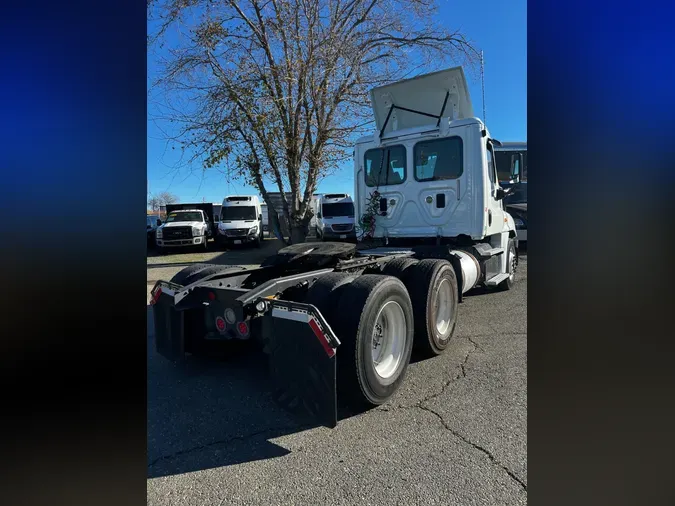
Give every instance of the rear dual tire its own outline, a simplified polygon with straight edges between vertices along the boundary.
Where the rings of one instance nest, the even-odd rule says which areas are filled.
[[[322,277],[308,292],[307,302],[316,306],[322,313],[341,342],[337,356],[337,375],[339,396],[347,399],[355,405],[378,405],[387,401],[400,387],[410,360],[414,336],[413,308],[407,290],[401,281],[393,277],[377,275],[363,275],[351,281],[352,276],[330,274]]]
[[[408,290],[413,306],[415,326],[415,346],[424,356],[434,356],[442,354],[449,344],[455,330],[457,319],[458,295],[458,285],[454,269],[448,261],[437,259],[427,259],[419,261],[409,257],[393,259],[385,264],[382,270],[383,274],[394,276],[401,280]]]
[[[227,271],[232,271],[232,272],[244,270],[244,268],[239,266],[231,266],[208,264],[193,264],[183,269],[173,276],[170,281],[183,286],[187,286],[210,275]]]

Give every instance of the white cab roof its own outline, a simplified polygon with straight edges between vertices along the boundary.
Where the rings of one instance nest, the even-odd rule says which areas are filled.
[[[449,93],[443,116],[455,119],[472,118],[474,114],[466,79],[462,67],[455,67],[449,69],[419,76],[372,89],[370,93],[371,103],[378,131],[382,129],[392,105],[426,113],[437,116],[441,114],[446,96]],[[394,109],[384,132],[437,124],[438,119],[399,109]]]

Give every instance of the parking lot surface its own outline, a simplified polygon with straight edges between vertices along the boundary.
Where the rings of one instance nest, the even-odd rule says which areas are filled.
[[[303,427],[272,402],[264,355],[243,348],[221,359],[206,361],[191,360],[179,367],[155,354],[150,309],[148,328],[148,505],[193,505],[263,504],[267,505],[368,504],[508,505],[527,504],[527,382],[527,257],[519,265],[517,283],[510,292],[471,293],[459,307],[458,325],[452,342],[444,355],[423,361],[414,356],[401,389],[386,405],[341,419],[336,429]],[[178,270],[183,266],[165,266],[159,262],[148,270],[148,283]],[[216,263],[237,263],[236,254],[226,253]],[[241,259],[253,257],[242,253]]]

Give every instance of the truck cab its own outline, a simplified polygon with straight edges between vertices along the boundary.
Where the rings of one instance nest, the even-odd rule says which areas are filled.
[[[355,219],[355,212],[354,203],[351,197],[347,194],[325,194],[319,196],[316,202],[316,211],[315,215],[317,235],[320,240],[329,240],[333,241],[346,240],[356,240]]]
[[[388,241],[395,239],[442,244],[461,243],[465,244],[486,243],[495,251],[506,251],[509,239],[515,237],[514,220],[504,208],[505,191],[500,187],[495,161],[495,149],[502,144],[493,138],[481,120],[475,118],[463,70],[458,67],[372,89],[370,97],[378,131],[357,141],[354,164],[357,216],[363,216],[375,202],[377,211],[372,237]]]
[[[260,199],[256,196],[244,195],[233,195],[225,197],[222,203],[221,213],[216,236],[216,242],[220,245],[231,245],[252,244],[260,248],[263,235],[263,217]]]
[[[167,215],[165,221],[156,231],[156,241],[157,245],[160,249],[176,247],[199,246],[208,249],[208,236],[210,232],[210,221],[207,212],[201,209],[177,209],[173,210],[167,205]]]

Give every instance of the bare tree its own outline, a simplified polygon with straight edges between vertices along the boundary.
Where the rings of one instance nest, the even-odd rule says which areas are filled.
[[[350,155],[354,137],[371,124],[367,91],[372,87],[413,75],[418,69],[433,70],[452,61],[471,64],[475,50],[463,35],[435,22],[437,9],[435,0],[187,0],[148,0],[152,26],[149,44],[161,50],[161,72],[152,89],[161,90],[162,102],[157,121],[172,121],[179,129],[171,138],[181,144],[189,163],[198,162],[205,168],[218,167],[256,187],[268,204],[271,187],[282,194],[283,214],[291,229],[291,242],[302,241],[311,213],[309,203],[319,181]],[[180,37],[166,37],[176,27]]]
[[[165,206],[167,204],[173,204],[179,202],[179,198],[175,195],[168,192],[162,192],[152,196],[148,200],[148,208],[153,211],[157,211],[160,210],[161,206]]]

